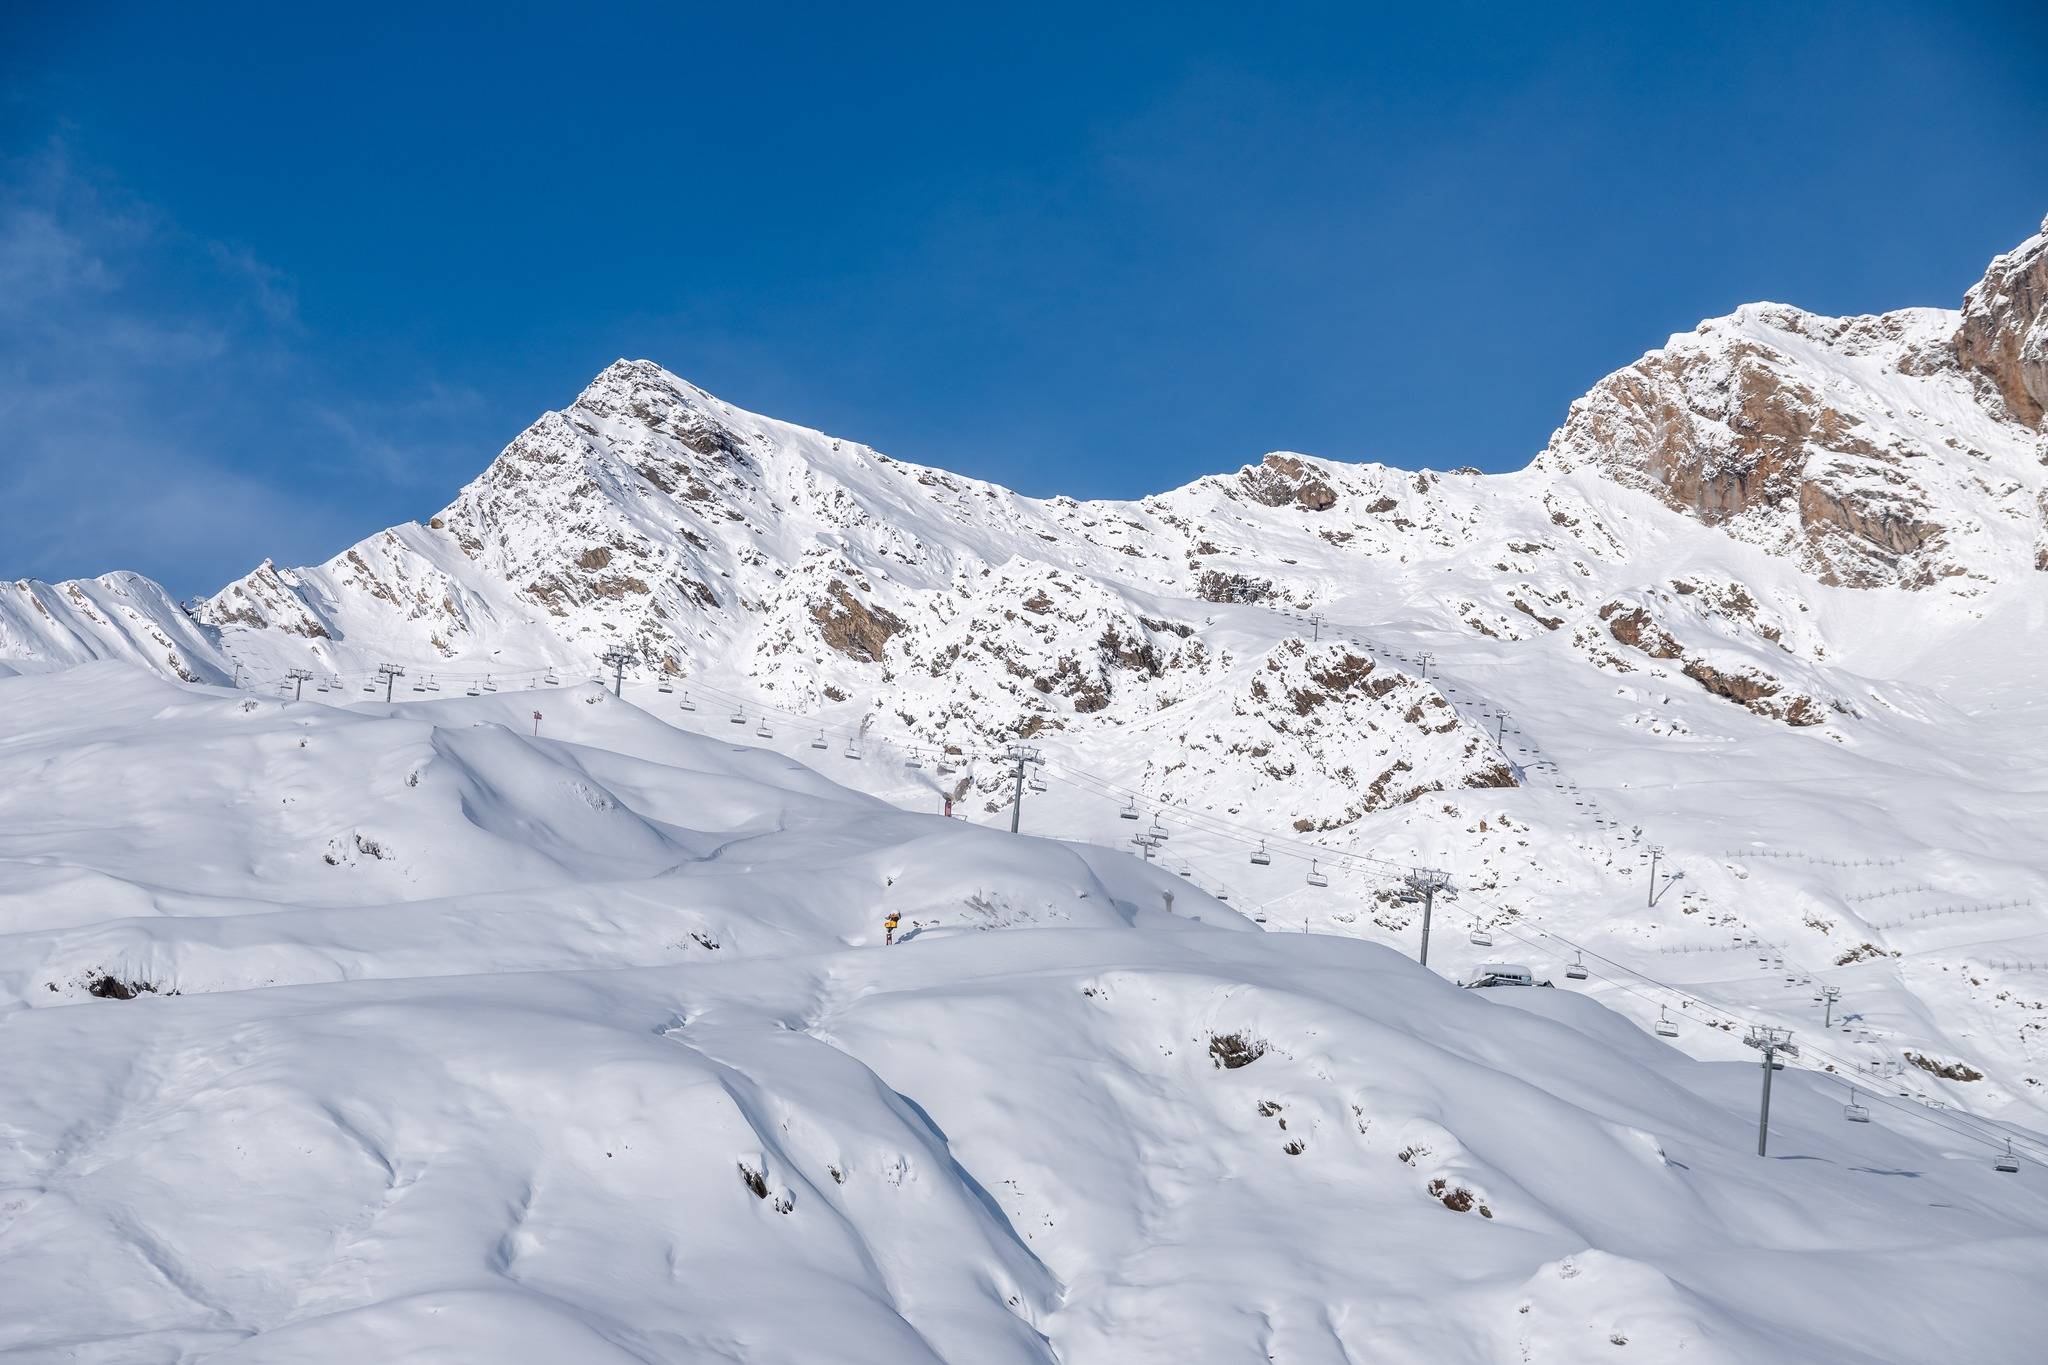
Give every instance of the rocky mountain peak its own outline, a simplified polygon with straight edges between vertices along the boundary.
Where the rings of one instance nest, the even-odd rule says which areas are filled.
[[[1586,467],[1728,533],[1792,558],[1826,584],[1861,588],[1954,585],[1968,594],[1998,567],[2031,559],[2041,534],[2036,427],[2048,389],[2048,237],[2036,237],[1995,261],[1960,313],[1926,308],[1834,319],[1781,304],[1754,304],[1705,322],[1605,379],[1573,406],[1536,467],[1556,474]]]
[[[1960,364],[1988,380],[2014,419],[2038,429],[2048,413],[2048,219],[2044,219],[2041,232],[1992,261],[1983,279],[1968,291],[1953,343]]]

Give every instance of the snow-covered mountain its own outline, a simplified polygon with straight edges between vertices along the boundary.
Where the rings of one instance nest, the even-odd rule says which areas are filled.
[[[49,1100],[10,1150],[61,1268],[116,1245],[137,1256],[129,1331],[192,1351],[256,1336],[266,1360],[451,1332],[566,1333],[542,1358],[822,1358],[807,1337],[748,1335],[799,1281],[835,1305],[815,1317],[897,1359],[1094,1359],[1585,1358],[1625,1340],[1653,1359],[1923,1359],[1935,1339],[1865,1302],[1941,1301],[1980,1327],[1982,1358],[2023,1358],[2042,1325],[2006,1274],[2048,1226],[2030,1191],[2007,1208],[1962,1172],[2016,1124],[2023,1153],[2048,1124],[2048,856],[2041,852],[2048,626],[2048,227],[1995,262],[1961,307],[1834,320],[1767,303],[1701,325],[1599,383],[1522,472],[1414,472],[1286,453],[1134,503],[1034,499],[732,407],[651,363],[621,361],[517,437],[447,508],[306,568],[264,565],[187,612],[143,578],[0,586],[7,715],[0,1022],[35,1031],[17,1091],[90,1075],[94,1093]],[[99,1171],[129,1129],[196,1169],[228,1160],[233,1125],[202,1100],[221,1036],[261,1071],[327,1077],[304,1090],[234,1097],[310,1143],[307,1241],[276,1249],[291,1272],[220,1283]],[[1790,1027],[1803,1046],[1789,1120],[1821,1177],[1724,1160],[1755,1084],[1746,1026]],[[418,1152],[480,1143],[466,1113],[421,1110],[452,1066],[498,1079],[462,1102],[517,1134],[443,1187],[497,1213],[407,1215]],[[1462,893],[1435,901],[1430,968],[1461,979],[1503,955],[1569,987],[1496,1009],[1405,966],[1423,927],[1403,874],[1439,867]],[[633,1209],[603,1273],[572,1264],[599,1223],[547,1209],[644,1197],[644,1179],[608,1176],[629,1135],[645,1161],[689,1169],[674,1207]],[[1287,1092],[1209,1100],[1206,1039],[1250,1030],[1286,1059]],[[623,1307],[703,1276],[707,1245],[757,1270],[653,1316]],[[1819,1287],[1765,1311],[1735,1308],[1740,1258]],[[1256,1294],[1175,1293],[1240,1271],[1164,1248],[1248,1243]],[[1824,1134],[1828,1073],[1899,1111]],[[1288,1190],[1339,1134],[1344,1195],[1311,1210]],[[409,1078],[392,1107],[336,1060],[359,1043]],[[923,1201],[911,1222],[863,1198],[835,1151]],[[692,1098],[659,1133],[632,1105],[672,1084],[712,1096],[714,1138]],[[1387,1225],[1413,1272],[1368,1258],[1344,1227]],[[903,910],[916,953],[867,953],[883,908]],[[783,1203],[830,1211],[830,1232],[779,1243]],[[1457,1282],[1483,1288],[1419,1319],[1395,1301]],[[1606,1179],[1641,1166],[1651,1181],[1605,1218]],[[903,1268],[927,1234],[963,1258],[941,1271]],[[496,1278],[452,1287],[432,1267],[482,1257]],[[711,1188],[736,1163],[753,1174],[736,1215]],[[1273,1172],[1229,1144],[1283,1138]],[[296,1149],[272,1143],[257,1160],[281,1183]],[[672,1225],[703,1215],[717,1231],[686,1248]],[[435,1328],[437,1294],[482,1295]],[[773,1300],[753,1314],[729,1303],[743,1280]],[[1020,778],[1006,747],[1023,739],[1042,761]],[[98,1004],[145,984],[183,996]],[[562,1030],[536,1062],[507,1049]],[[1927,1199],[1963,1211],[1928,1233]],[[1805,1209],[1796,1235],[1762,1206]],[[154,1123],[199,1104],[198,1127]]]
[[[600,655],[625,650],[628,689],[687,725],[728,719],[893,801],[1000,821],[1014,784],[999,748],[1021,733],[1038,746],[1055,789],[1034,805],[1041,827],[1111,841],[1179,819],[1205,822],[1172,845],[1176,865],[1244,898],[1273,899],[1246,871],[1246,843],[1381,876],[1319,898],[1334,923],[1391,935],[1411,928],[1382,874],[1430,859],[1525,902],[1570,904],[1636,866],[1651,839],[1690,859],[1783,836],[1735,818],[1720,765],[1741,755],[1742,775],[1888,792],[1880,821],[1843,829],[1838,861],[1930,835],[1922,777],[1945,782],[1981,746],[1985,782],[2025,751],[2012,689],[2045,662],[2033,639],[2048,583],[2048,443],[2041,412],[2047,231],[1995,260],[1961,308],[1828,320],[1782,305],[1754,305],[1671,340],[1576,401],[1545,452],[1517,474],[1413,472],[1285,454],[1134,503],[1034,499],[732,407],[647,361],[613,364],[568,408],[535,421],[438,515],[374,535],[318,567],[261,566],[185,615],[143,579],[14,588],[3,623],[14,667],[47,667],[96,656],[148,660],[170,676],[285,686],[296,667],[309,697],[377,690],[377,665],[402,665],[404,694],[520,686],[601,673]],[[1846,886],[1816,892],[1873,952],[1897,948]],[[1941,882],[1936,897],[2024,900],[2031,872]],[[2007,856],[1998,837],[1965,820],[1962,850],[1944,843],[1927,858]],[[1750,924],[1817,957],[1835,955],[1805,920]],[[1592,838],[1572,827],[1594,807],[1566,783],[1608,782]],[[1654,805],[1622,794],[1660,777],[1672,792]]]

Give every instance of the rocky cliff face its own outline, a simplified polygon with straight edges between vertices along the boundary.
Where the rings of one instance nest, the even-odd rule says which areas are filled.
[[[1728,533],[1792,558],[1828,586],[1927,588],[1951,579],[1961,591],[2037,556],[2042,527],[2030,467],[2042,459],[2040,394],[2048,372],[2048,238],[2039,237],[1995,261],[1960,313],[1926,309],[1836,320],[1773,304],[1749,305],[1728,318],[1711,320],[1604,380],[1574,406],[1538,464],[1554,471],[1588,467]]]
[[[2015,421],[2039,428],[2048,409],[2048,220],[2044,220],[2041,232],[2013,250],[1994,259],[1983,280],[1968,292],[1953,343],[1960,364],[1988,381]]]

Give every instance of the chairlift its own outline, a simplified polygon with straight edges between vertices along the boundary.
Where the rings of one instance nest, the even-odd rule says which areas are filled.
[[[914,769],[922,769],[924,765],[921,757],[916,750],[909,751],[905,766]]]
[[[1039,776],[1033,775],[1027,778],[1027,788],[1034,793],[1045,793],[1048,789],[1046,783]]]
[[[1654,1026],[1654,1031],[1659,1037],[1674,1038],[1680,1035],[1677,1022],[1669,1020],[1665,1011],[1661,1006],[1659,1019]]]
[[[697,709],[686,689],[679,700],[679,709],[688,712],[693,712]]]
[[[950,775],[956,770],[943,752],[935,762],[934,769],[936,774],[940,776]]]
[[[1134,821],[1138,820],[1140,816],[1134,801],[1132,801],[1119,811],[1119,817],[1125,820]]]
[[[1253,919],[1255,923],[1263,924],[1268,922],[1267,916],[1263,909],[1254,912]]]
[[[1473,946],[1484,947],[1491,947],[1493,943],[1492,935],[1483,927],[1470,932],[1469,941]]]
[[[411,690],[416,693],[424,693],[426,688],[424,679],[417,679],[412,686]]]
[[[730,722],[735,725],[743,726],[746,722],[743,712],[736,710],[730,718]]]
[[[2018,1173],[2019,1165],[2010,1140],[2008,1139],[2006,1152],[1995,1161],[1994,1166],[1995,1170],[2002,1173]]]
[[[490,692],[496,692],[498,689],[491,676],[487,674],[483,682],[482,687],[483,691]]]
[[[544,684],[549,687],[554,687],[560,685],[557,676],[551,667],[546,670]]]
[[[1574,963],[1567,967],[1565,974],[1568,979],[1577,980],[1584,980],[1588,978],[1588,971],[1583,967],[1582,954],[1578,954]]]
[[[1329,883],[1327,877],[1320,873],[1318,863],[1312,859],[1311,869],[1307,876],[1307,884],[1313,887],[1327,887]]]
[[[364,685],[362,689],[363,693],[374,693],[375,689],[375,682],[369,682]]]
[[[669,681],[664,677],[658,684],[657,692],[664,693],[672,693],[674,689]]]
[[[823,730],[821,729],[816,739],[812,741],[810,747],[815,750],[825,750],[828,746]]]
[[[764,716],[755,732],[758,737],[764,738],[772,738],[772,733]]]
[[[467,690],[466,695],[471,697],[475,697],[480,695],[479,689],[477,684],[472,682]]]
[[[849,739],[844,750],[844,758],[859,760],[861,754],[855,740]]]
[[[1857,1103],[1853,1086],[1848,1089],[1849,1099],[1844,1109],[1844,1118],[1847,1122],[1868,1124],[1871,1120],[1868,1108]]]
[[[1166,841],[1170,835],[1156,814],[1153,824],[1148,832],[1152,838],[1158,841]]]
[[[442,690],[440,685],[436,679],[430,674],[426,680],[426,690],[431,693],[438,692]]]
[[[1270,866],[1271,858],[1266,849],[1266,842],[1262,840],[1258,849],[1249,856],[1251,864],[1257,866]]]

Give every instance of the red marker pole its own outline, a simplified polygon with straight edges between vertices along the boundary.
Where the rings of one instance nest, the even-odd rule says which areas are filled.
[[[537,737],[539,725],[543,717],[543,713],[537,710],[532,713],[532,718],[534,723],[533,734]]]

